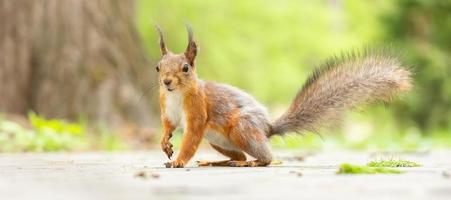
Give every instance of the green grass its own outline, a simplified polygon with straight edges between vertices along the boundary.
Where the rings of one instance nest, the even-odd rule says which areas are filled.
[[[420,167],[421,165],[417,163],[412,161],[402,160],[397,160],[392,159],[388,160],[372,161],[366,164],[369,167]]]
[[[354,165],[346,163],[342,164],[341,164],[337,173],[338,174],[398,174],[403,173],[402,171],[395,169],[386,168],[378,167],[371,167],[358,165]]]

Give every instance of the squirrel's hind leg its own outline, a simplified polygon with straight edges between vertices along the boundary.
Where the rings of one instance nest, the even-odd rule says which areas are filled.
[[[228,150],[222,148],[216,145],[210,143],[211,146],[216,150],[222,154],[230,158],[230,160],[216,161],[196,161],[197,165],[200,166],[230,166],[229,162],[234,161],[245,161],[246,159],[246,155],[242,152],[238,151]]]
[[[230,134],[230,138],[234,144],[235,144],[242,150],[246,153],[257,159],[253,161],[232,161],[228,162],[228,166],[235,167],[255,167],[266,166],[270,164],[272,160],[272,155],[270,145],[265,133],[263,130],[256,127],[251,123],[245,121],[239,126],[234,127]]]

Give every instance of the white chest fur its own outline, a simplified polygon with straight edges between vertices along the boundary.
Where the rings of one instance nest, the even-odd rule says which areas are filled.
[[[208,129],[210,130],[206,130],[204,134],[204,138],[210,143],[220,147],[227,150],[238,151],[240,151],[238,147],[236,145],[232,144],[232,142],[224,137],[224,135],[214,130]]]
[[[165,113],[166,117],[167,117],[173,126],[178,127],[184,128],[185,126],[185,114],[183,108],[183,96],[181,93],[177,92],[170,92],[166,94],[165,99],[165,108],[166,106]]]

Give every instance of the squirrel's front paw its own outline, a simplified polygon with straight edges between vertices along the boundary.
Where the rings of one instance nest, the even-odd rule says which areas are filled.
[[[167,156],[170,160],[173,154],[173,150],[172,149],[173,145],[167,140],[165,140],[161,142],[161,147],[163,151]]]
[[[176,161],[171,161],[173,162],[169,162],[165,163],[166,168],[182,168],[184,167],[184,163]]]

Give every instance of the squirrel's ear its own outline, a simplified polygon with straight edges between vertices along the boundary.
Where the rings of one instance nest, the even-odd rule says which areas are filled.
[[[193,34],[191,26],[188,24],[186,24],[186,28],[188,33],[188,45],[186,50],[185,51],[185,56],[188,60],[190,65],[193,66],[194,66],[194,61],[197,54],[197,45],[193,39]]]
[[[165,44],[163,34],[161,28],[156,24],[155,23],[155,28],[156,28],[159,34],[159,41],[161,53],[163,56],[167,54],[168,52],[168,51]]]

